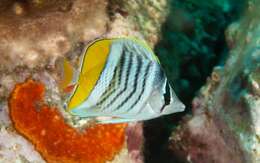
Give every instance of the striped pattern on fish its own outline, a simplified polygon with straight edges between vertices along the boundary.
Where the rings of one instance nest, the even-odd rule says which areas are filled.
[[[173,91],[171,87],[166,84],[168,84],[167,79],[157,59],[150,49],[145,48],[141,45],[130,39],[122,38],[113,40],[109,53],[103,69],[91,92],[82,103],[74,108],[72,108],[70,112],[75,115],[83,117],[93,117],[104,116],[115,117],[127,122],[130,121],[151,119],[160,116],[163,112],[166,103],[163,95],[165,94],[166,89],[166,85],[171,89],[168,91]],[[184,109],[183,104],[180,103],[176,96],[172,92],[167,95],[169,99],[175,100],[175,104],[179,108],[175,111],[173,106],[172,112],[180,111]],[[109,121],[107,122],[116,123],[121,121]],[[158,104],[151,105],[156,100],[157,100]],[[152,103],[149,99],[153,99]],[[154,99],[152,96],[158,98]]]

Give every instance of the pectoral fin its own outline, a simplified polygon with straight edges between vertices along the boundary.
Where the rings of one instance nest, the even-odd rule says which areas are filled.
[[[64,92],[67,93],[71,93],[74,88],[76,84],[76,72],[75,70],[70,63],[66,58],[62,58],[64,59],[59,60],[57,64],[58,64],[57,67],[59,70],[58,70],[61,74],[61,79],[62,80],[58,81],[59,89]]]

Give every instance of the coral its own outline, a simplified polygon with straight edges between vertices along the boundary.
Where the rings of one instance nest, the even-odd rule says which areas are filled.
[[[182,116],[191,112],[191,108],[192,100],[199,90],[205,83],[209,77],[215,65],[219,65],[222,66],[228,54],[228,50],[224,36],[225,35],[224,31],[231,22],[238,19],[244,6],[244,0],[213,0],[209,1],[199,0],[169,0],[167,4],[168,14],[164,23],[163,21],[161,32],[161,38],[155,48],[155,52],[160,60],[161,64],[165,70],[168,78],[179,98],[185,103],[186,107],[185,113],[174,114],[159,121],[155,121],[147,122],[144,133],[146,134],[146,156],[147,162],[158,162],[162,160],[166,160],[170,162],[177,162],[173,157],[169,156],[167,146],[168,142],[167,139],[170,135],[172,129],[176,127]],[[216,81],[215,84],[212,84],[212,89],[217,84],[217,80],[219,80],[219,70],[216,69],[216,72],[212,74],[212,78]]]
[[[61,70],[56,67],[59,60],[64,58],[68,59],[76,70],[79,66],[79,60],[84,49],[87,43],[96,38],[106,37],[129,36],[145,39],[153,48],[159,37],[161,24],[165,19],[167,9],[168,9],[167,0],[154,1],[129,1],[107,0],[95,0],[91,1],[81,0],[2,0],[0,3],[0,86],[0,125],[11,129],[13,124],[17,127],[19,123],[15,123],[11,123],[9,119],[9,109],[6,105],[10,92],[19,87],[31,84],[21,84],[15,87],[15,84],[23,82],[30,77],[44,84],[45,90],[43,97],[45,103],[53,107],[49,107],[41,103],[34,106],[41,109],[36,113],[32,113],[38,117],[29,121],[33,124],[39,121],[40,116],[46,112],[56,115],[57,114],[56,107],[69,124],[73,123],[73,131],[78,127],[84,126],[85,121],[77,121],[67,114],[63,113],[59,106],[63,105],[64,95],[59,90],[57,84],[61,77]],[[29,131],[20,129],[17,133],[14,129],[9,133],[21,139],[21,143],[27,151],[25,152],[19,150],[15,151],[1,149],[1,153],[0,162],[7,159],[11,156],[9,162],[28,160],[35,160],[27,155],[37,153],[30,145],[31,142],[45,159],[51,154],[38,149],[44,146],[45,147],[49,144],[41,144],[43,138],[38,139],[38,135],[30,136]],[[115,162],[142,162],[142,143],[143,145],[142,127],[138,124],[131,126],[127,131],[125,144],[131,143],[131,148],[124,146],[118,155],[115,156]],[[109,126],[104,128],[100,127],[93,129],[96,131],[100,129],[100,132],[109,128]],[[132,145],[136,138],[140,141],[132,149]],[[3,140],[6,147],[14,143]],[[5,135],[5,132],[0,131],[0,136]],[[68,126],[62,122],[62,117],[60,123],[68,127]],[[29,143],[26,147],[23,142]],[[51,128],[51,123],[46,127]],[[43,162],[38,156],[39,162]],[[13,98],[15,93],[13,93],[11,101]],[[56,155],[51,158],[56,159]],[[15,141],[13,138],[9,140]]]
[[[136,123],[132,123],[128,124],[128,126],[126,130],[127,140],[127,145],[129,156],[134,163],[142,163],[143,161],[142,149],[144,140],[143,135],[143,127],[142,123],[138,122]]]
[[[1,145],[0,158],[1,162],[5,163],[10,162],[10,163],[14,161],[12,160],[15,160],[27,163],[27,162],[34,163],[43,163],[45,162],[39,154],[34,148],[32,144],[21,136],[16,134],[13,130],[13,128],[11,127],[7,127],[1,126],[0,133],[0,147]]]
[[[3,94],[0,90],[0,98],[2,97],[6,98],[8,94],[6,93],[11,91],[10,87],[4,83],[1,82],[5,80],[5,76],[8,75],[12,83],[21,82],[27,77],[29,73],[31,74],[41,70],[45,70],[56,73],[55,68],[55,62],[60,57],[69,56],[76,60],[80,53],[78,53],[80,47],[81,49],[80,43],[92,40],[106,32],[106,25],[109,19],[106,12],[107,4],[105,0],[86,1],[84,0],[64,0],[66,1],[58,0],[51,1],[49,0],[25,0],[21,1],[13,0],[8,1],[0,1],[0,51],[1,55],[0,66],[0,83]]]
[[[260,161],[259,120],[260,104],[259,87],[260,83],[259,78],[260,72],[259,29],[259,9],[260,1],[253,0],[249,0],[246,11],[240,20],[230,25],[226,32],[226,37],[230,50],[228,58],[225,64],[222,68],[215,68],[210,78],[208,78],[206,85],[202,87],[198,96],[193,100],[192,111],[192,116],[186,117],[178,128],[172,135],[170,142],[170,146],[173,155],[181,161],[197,163],[219,162],[222,163],[231,162],[256,163]]]
[[[125,133],[124,131],[126,124],[106,125],[98,125],[87,128],[84,132],[79,132],[65,123],[63,119],[55,108],[47,106],[43,101],[44,91],[44,85],[38,82],[31,80],[29,80],[24,83],[17,84],[13,92],[9,102],[11,118],[14,124],[14,127],[34,144],[36,148],[48,162],[85,162],[98,163],[113,159],[113,157],[123,148]]]
[[[109,6],[110,12],[109,10],[110,15],[114,21],[122,26],[124,21],[129,26],[130,26],[131,31],[130,29],[128,32],[124,32],[124,35],[128,35],[132,36],[143,37],[150,45],[154,46],[157,42],[159,39],[161,25],[164,21],[169,11],[168,3],[167,0],[131,0],[109,0]],[[120,30],[125,30],[129,28],[129,27],[124,27]],[[114,23],[112,23],[112,26],[114,26]],[[135,33],[132,31],[136,31]],[[116,28],[111,28],[114,29]]]
[[[190,106],[191,101],[195,94],[205,82],[207,77],[209,76],[215,64],[222,65],[228,53],[228,49],[225,43],[224,31],[230,23],[238,18],[244,6],[244,0],[213,0],[209,2],[201,0],[189,0],[185,1],[181,0],[170,0],[169,5],[170,11],[162,27],[162,38],[156,46],[155,50],[171,81],[177,93],[187,106]]]
[[[244,163],[244,159],[240,148],[232,134],[228,130],[228,129],[223,127],[221,128],[215,124],[214,120],[206,114],[202,114],[195,116],[187,121],[182,122],[186,124],[180,128],[173,133],[171,139],[170,149],[173,150],[178,157],[177,158],[181,161],[200,163],[214,163],[212,162],[221,163],[233,162],[236,163]],[[226,137],[224,138],[222,136],[224,130]],[[228,141],[230,143],[225,143]]]

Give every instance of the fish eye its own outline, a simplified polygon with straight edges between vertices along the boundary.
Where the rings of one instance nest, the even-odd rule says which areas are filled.
[[[63,105],[63,109],[66,110],[67,106],[67,102],[66,101]]]

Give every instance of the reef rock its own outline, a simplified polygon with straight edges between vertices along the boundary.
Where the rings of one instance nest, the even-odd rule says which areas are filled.
[[[139,1],[95,0],[91,1],[79,0],[56,0],[52,1],[44,0],[27,0],[23,1],[13,0],[9,1],[5,0],[0,2],[0,105],[0,162],[14,162],[18,161],[31,162],[44,162],[48,160],[60,161],[52,158],[46,159],[48,151],[44,151],[45,155],[41,156],[36,149],[41,145],[46,146],[46,144],[42,144],[37,140],[37,133],[30,134],[31,130],[25,127],[17,132],[14,128],[19,129],[13,125],[14,119],[9,119],[10,111],[8,107],[8,97],[10,97],[9,106],[12,105],[10,101],[19,102],[9,96],[11,93],[15,94],[15,88],[19,87],[17,83],[25,83],[26,79],[31,78],[42,84],[45,89],[44,102],[53,108],[61,106],[61,95],[58,89],[57,81],[60,77],[59,69],[56,68],[56,64],[60,58],[68,58],[75,68],[79,67],[79,58],[87,43],[97,38],[108,37],[127,36],[138,37],[144,39],[152,46],[156,43],[159,37],[160,27],[166,16],[168,8],[166,0],[155,1],[151,0]],[[114,160],[106,160],[112,162],[143,162],[142,149],[143,138],[142,133],[142,124],[138,124],[127,127],[125,138],[124,145],[120,152],[115,155]],[[30,107],[20,100],[22,107]],[[42,123],[34,126],[47,127]],[[30,89],[26,91],[21,91],[22,94],[27,92],[34,91]],[[24,123],[23,118],[15,122]],[[34,114],[40,117],[40,112]],[[26,118],[26,112],[22,113]],[[62,121],[59,122],[66,126]],[[31,109],[36,106],[30,106]],[[45,135],[45,131],[41,134]]]
[[[240,20],[230,25],[226,32],[226,38],[230,49],[230,53],[224,67],[215,67],[214,71],[204,87],[200,91],[199,95],[193,100],[192,107],[192,116],[188,116],[183,120],[181,124],[171,135],[169,148],[171,149],[172,155],[182,162],[203,163],[228,163],[233,162],[240,163],[251,162],[256,163],[260,162],[260,143],[259,139],[260,133],[260,125],[259,121],[260,109],[260,55],[259,36],[260,30],[259,21],[259,8],[260,2],[256,0],[249,0],[246,11]]]

